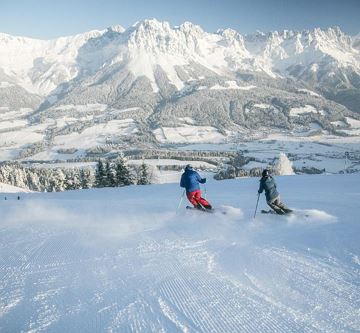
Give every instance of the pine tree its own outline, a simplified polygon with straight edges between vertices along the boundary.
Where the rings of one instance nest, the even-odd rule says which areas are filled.
[[[125,186],[133,184],[133,182],[131,174],[128,168],[126,167],[124,158],[122,157],[121,157],[117,160],[116,165],[116,169],[115,167],[116,175],[115,182],[116,186]]]
[[[72,169],[71,172],[70,171],[73,181],[73,189],[79,189],[81,187],[80,174],[80,170],[78,169]]]
[[[40,183],[38,175],[36,173],[28,172],[27,175],[27,186],[30,190],[37,191],[41,191],[40,187]]]
[[[65,179],[65,184],[66,190],[74,190],[79,188],[80,186],[80,182],[78,172],[77,174],[76,170],[66,170]]]
[[[106,186],[111,187],[115,187],[116,185],[116,172],[114,169],[113,164],[108,161],[106,163],[106,167],[105,171],[106,175]]]
[[[66,187],[65,184],[66,177],[62,169],[60,168],[56,168],[52,175],[53,180],[51,185],[52,189],[52,190],[59,191],[64,191]]]
[[[137,183],[139,185],[145,185],[150,184],[149,174],[147,165],[143,162],[140,167],[140,176]]]
[[[96,167],[95,178],[95,187],[105,187],[106,185],[106,181],[103,180],[106,180],[106,175],[103,161],[100,158],[99,160]]]
[[[91,176],[91,170],[89,169],[83,169],[83,167],[80,171],[80,186],[82,189],[86,189],[91,188],[92,183]]]

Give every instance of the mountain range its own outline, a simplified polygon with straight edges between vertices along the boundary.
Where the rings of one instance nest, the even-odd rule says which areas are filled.
[[[73,155],[76,151],[82,153],[108,145],[122,149],[131,146],[156,146],[164,144],[202,142],[224,142],[264,136],[271,132],[284,132],[290,135],[304,136],[326,134],[345,136],[358,135],[360,115],[360,35],[348,36],[337,27],[302,31],[258,32],[245,36],[232,29],[220,30],[210,34],[189,21],[172,28],[169,23],[152,19],[139,22],[126,29],[120,26],[52,40],[41,40],[0,34],[0,159],[22,158],[46,151]]]

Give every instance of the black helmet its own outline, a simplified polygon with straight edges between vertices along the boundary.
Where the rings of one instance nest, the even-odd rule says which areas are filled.
[[[192,170],[193,169],[192,165],[188,164],[187,166],[186,164],[185,170]]]
[[[268,169],[264,169],[262,172],[262,177],[268,177],[270,174]]]

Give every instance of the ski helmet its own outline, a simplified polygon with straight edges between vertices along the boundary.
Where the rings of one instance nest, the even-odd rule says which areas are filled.
[[[264,169],[262,173],[262,177],[268,177],[270,174],[268,169]]]
[[[185,170],[192,170],[193,169],[192,165],[188,164],[187,164],[185,168]]]

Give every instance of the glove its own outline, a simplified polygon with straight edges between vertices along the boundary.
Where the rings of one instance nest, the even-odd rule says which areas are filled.
[[[203,184],[206,183],[206,178],[203,178],[202,181]]]

